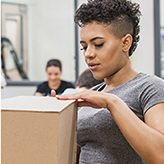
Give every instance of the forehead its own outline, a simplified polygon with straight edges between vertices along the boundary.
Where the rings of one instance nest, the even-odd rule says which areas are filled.
[[[98,36],[101,37],[107,37],[111,35],[114,35],[109,31],[111,31],[110,28],[110,24],[108,27],[102,24],[98,24],[95,22],[87,24],[80,29],[80,38],[81,40],[90,39]]]
[[[47,68],[48,73],[49,71],[54,72],[59,72],[60,70],[60,68],[55,66],[51,66]]]

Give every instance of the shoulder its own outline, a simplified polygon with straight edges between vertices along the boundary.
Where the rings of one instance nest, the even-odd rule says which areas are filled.
[[[149,82],[155,85],[164,86],[164,79],[161,78],[156,76],[157,75],[150,75],[149,78],[150,79]]]
[[[155,75],[149,75],[142,73],[142,75],[145,79],[146,80],[150,82],[151,83],[157,83],[164,84],[164,79],[161,78]]]
[[[45,81],[41,83],[37,86],[37,88],[36,92],[40,92],[41,93],[48,89],[49,89],[48,82],[49,81]]]
[[[151,89],[156,88],[163,88],[164,90],[164,80],[162,78],[158,77],[155,75],[150,75],[143,73],[139,73],[138,75],[124,85],[122,86],[126,86],[124,87],[130,90],[133,90],[131,89],[136,90],[137,88],[137,91],[144,91],[151,88]]]
[[[148,95],[150,96],[148,97],[153,97],[151,96],[156,95],[160,96],[164,95],[164,80],[162,78],[158,77],[155,75],[149,75],[142,73],[140,73],[135,79],[135,81],[134,79],[132,84],[131,82],[131,87],[135,89],[136,91],[134,92],[139,92],[139,97],[142,98]]]
[[[48,86],[48,81],[45,81],[41,83],[37,86],[40,87]]]
[[[164,80],[161,78],[154,75],[146,75],[142,76],[144,77],[140,82],[140,88],[142,88],[138,90],[140,90],[139,96],[139,100],[143,109],[144,113],[151,107],[154,105],[158,104],[159,103],[163,103],[164,101]]]
[[[63,85],[67,87],[74,88],[74,87],[73,83],[63,80],[61,80],[61,85]]]
[[[139,82],[143,90],[147,90],[147,89],[159,91],[164,90],[164,80],[162,78],[158,77],[155,75],[151,75],[143,74],[142,77]]]

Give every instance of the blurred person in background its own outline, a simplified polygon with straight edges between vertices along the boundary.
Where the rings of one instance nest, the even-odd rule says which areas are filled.
[[[70,88],[74,88],[74,85],[70,82],[66,82],[68,81],[61,80],[62,69],[62,65],[60,60],[56,59],[52,59],[48,61],[46,67],[47,79],[48,80],[38,85],[37,89],[35,93],[35,96],[51,96],[51,91],[52,89],[56,91],[56,94],[62,94],[65,89]]]
[[[102,79],[103,80],[99,80],[95,79],[92,73],[89,69],[87,69],[81,73],[76,82],[75,87],[76,89],[69,88],[64,91],[62,95],[75,93],[86,90],[90,89],[96,85],[101,83],[105,81]]]
[[[76,82],[76,89],[84,90],[89,89],[100,83],[104,82],[104,79],[100,79],[100,80],[95,79],[92,73],[89,69],[86,69],[79,77]]]

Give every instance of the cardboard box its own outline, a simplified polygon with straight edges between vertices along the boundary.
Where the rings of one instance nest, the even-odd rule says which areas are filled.
[[[72,100],[62,101],[55,98],[49,97],[22,96],[1,100],[1,163],[4,164],[71,164],[75,163],[76,139],[76,129],[77,109],[76,101]]]

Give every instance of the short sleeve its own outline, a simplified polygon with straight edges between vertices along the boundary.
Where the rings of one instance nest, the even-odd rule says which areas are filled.
[[[150,76],[150,77],[147,82],[146,81],[144,85],[143,83],[141,94],[140,92],[140,100],[141,106],[143,110],[143,114],[145,114],[148,109],[153,106],[159,103],[164,103],[164,80],[158,77],[154,76]]]
[[[48,86],[48,82],[46,81],[38,85],[37,90],[36,88],[36,92],[43,93],[49,93],[50,88]]]

